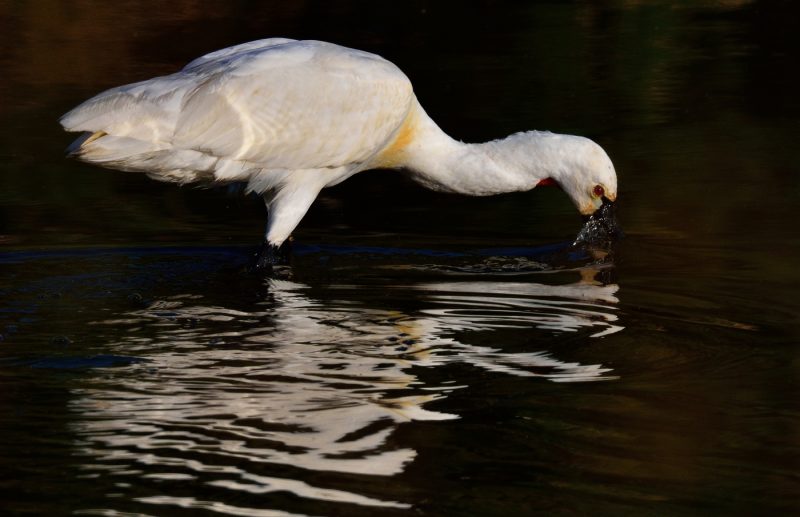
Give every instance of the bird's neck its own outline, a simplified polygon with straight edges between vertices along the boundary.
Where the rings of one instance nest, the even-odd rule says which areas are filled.
[[[403,140],[401,150],[395,150],[395,166],[401,166],[409,170],[416,181],[434,190],[479,196],[530,190],[545,178],[559,179],[564,172],[563,168],[549,150],[549,146],[530,146],[531,137],[517,138],[513,135],[505,139],[476,144],[463,143],[455,140],[442,131],[415,101],[396,141]]]

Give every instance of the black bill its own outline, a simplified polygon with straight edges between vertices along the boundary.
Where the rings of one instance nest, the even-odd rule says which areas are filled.
[[[616,217],[616,210],[613,202],[604,197],[601,207],[593,214],[585,218],[585,223],[576,237],[573,246],[577,246],[606,249],[611,247],[614,243],[624,236]]]

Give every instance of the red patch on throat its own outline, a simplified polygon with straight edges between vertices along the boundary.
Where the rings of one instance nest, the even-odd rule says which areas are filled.
[[[539,181],[536,186],[557,186],[557,184],[555,180],[551,178],[548,177]]]

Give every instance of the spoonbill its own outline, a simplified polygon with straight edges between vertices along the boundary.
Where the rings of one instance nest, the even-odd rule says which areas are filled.
[[[410,80],[397,66],[378,55],[325,42],[272,38],[240,44],[198,57],[176,73],[106,90],[65,114],[60,121],[66,131],[84,132],[66,151],[81,161],[121,170],[143,172],[153,179],[182,184],[245,183],[248,191],[262,195],[269,213],[264,242],[257,265],[267,268],[286,261],[285,243],[320,192],[360,172],[374,168],[403,169],[417,182],[433,190],[478,196],[529,190],[539,185],[556,184],[565,191],[582,215],[588,216],[617,198],[617,180],[614,166],[605,151],[589,138],[538,131],[519,132],[502,139],[476,144],[463,143],[450,137],[428,116],[416,98]]]

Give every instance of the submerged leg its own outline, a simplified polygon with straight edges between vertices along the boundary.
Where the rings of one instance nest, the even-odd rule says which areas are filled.
[[[268,220],[264,242],[258,256],[256,268],[265,271],[270,270],[276,266],[289,266],[291,234],[313,202],[323,185],[319,179],[320,174],[312,175],[303,173],[307,171],[298,171],[294,173],[293,182],[289,182],[278,190],[264,195],[264,200],[268,214]]]
[[[287,266],[290,264],[291,250],[291,241],[288,240],[279,246],[270,243],[269,241],[265,240],[256,256],[256,260],[255,269],[259,271],[264,271],[269,272],[276,266]]]

